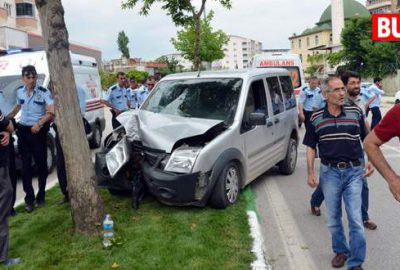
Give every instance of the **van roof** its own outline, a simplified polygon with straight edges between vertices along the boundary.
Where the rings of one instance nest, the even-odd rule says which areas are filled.
[[[39,51],[20,52],[8,54],[0,57],[0,76],[13,75],[20,75],[22,67],[28,65],[34,65],[38,73],[48,73],[48,67],[46,55],[45,50],[37,50]],[[84,66],[97,67],[96,61],[94,58],[87,56],[76,54],[70,52],[72,64]]]
[[[165,80],[182,79],[203,78],[246,78],[262,75],[277,74],[288,75],[288,70],[281,68],[254,68],[256,69],[238,70],[211,71],[191,72],[186,72],[167,75],[167,76],[162,79]]]

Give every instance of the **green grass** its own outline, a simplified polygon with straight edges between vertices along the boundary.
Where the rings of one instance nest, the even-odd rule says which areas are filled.
[[[237,204],[224,210],[219,210],[208,208],[180,207],[172,207],[163,205],[152,198],[145,199],[136,211],[130,208],[130,199],[111,196],[105,191],[101,191],[108,210],[114,220],[117,239],[116,244],[109,249],[103,248],[100,237],[90,237],[73,234],[69,205],[56,205],[61,199],[60,191],[56,188],[49,191],[46,198],[47,203],[44,208],[35,210],[32,214],[26,214],[20,207],[18,215],[10,219],[10,245],[9,256],[22,256],[23,263],[11,269],[113,269],[112,264],[118,264],[118,269],[249,269],[254,257],[250,251],[252,240],[249,234],[249,228],[246,211],[250,199],[249,190],[245,191],[246,196],[241,196]]]

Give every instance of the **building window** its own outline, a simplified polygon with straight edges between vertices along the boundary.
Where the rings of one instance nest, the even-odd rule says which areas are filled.
[[[34,16],[34,12],[33,5],[30,3],[17,3],[16,6],[16,12],[17,16]]]
[[[317,35],[315,35],[315,45],[318,45],[319,43],[319,36]]]
[[[306,39],[307,47],[311,46],[310,45],[310,39],[308,36]]]
[[[300,50],[301,48],[301,39],[298,40],[298,46]]]
[[[11,16],[12,15],[11,11],[12,9],[12,5],[10,3],[6,3],[5,1],[4,6],[4,7],[6,11],[8,16]]]
[[[295,43],[293,39],[292,41],[292,49],[294,49],[294,43]]]

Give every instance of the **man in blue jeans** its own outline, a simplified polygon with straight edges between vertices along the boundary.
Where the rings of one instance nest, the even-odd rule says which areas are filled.
[[[338,268],[343,267],[347,259],[348,270],[361,270],[366,254],[366,243],[361,214],[361,193],[363,182],[364,169],[361,161],[357,158],[363,155],[361,141],[365,138],[366,132],[363,114],[358,106],[345,105],[346,90],[340,78],[336,77],[329,77],[324,81],[323,92],[327,104],[325,108],[318,110],[311,116],[310,123],[303,142],[307,147],[307,161],[308,183],[311,187],[317,187],[319,178],[315,175],[314,166],[316,147],[318,146],[321,163],[320,171],[321,187],[323,191],[328,212],[328,225],[331,235],[333,252],[336,254],[331,263],[333,267]],[[342,222],[342,198],[345,205],[349,226],[349,243],[346,239]]]
[[[365,111],[368,105],[368,98],[363,98],[360,94],[360,89],[361,77],[357,72],[347,71],[342,74],[341,79],[345,86],[347,93],[345,103],[349,105],[355,105],[359,107],[362,111],[365,119]],[[367,181],[365,176],[363,180],[362,197],[362,215],[363,223],[364,227],[370,230],[374,230],[378,227],[374,222],[370,220],[368,213],[369,199],[369,190]],[[311,199],[311,213],[317,216],[320,216],[320,206],[324,200],[324,196],[322,190],[319,185],[313,193]],[[373,172],[373,168],[372,164],[368,163],[367,165],[370,169],[371,173]],[[369,131],[369,126],[366,119],[365,122],[367,131]],[[361,156],[362,163],[364,161],[363,155]]]

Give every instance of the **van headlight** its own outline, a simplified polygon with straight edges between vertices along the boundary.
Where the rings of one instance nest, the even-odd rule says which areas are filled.
[[[166,165],[164,170],[167,171],[182,173],[191,173],[192,169],[199,154],[201,150],[201,148],[187,148],[179,149],[179,148],[174,151],[173,152]]]

